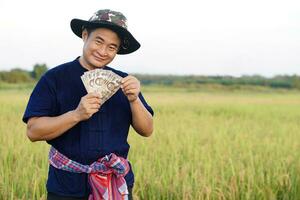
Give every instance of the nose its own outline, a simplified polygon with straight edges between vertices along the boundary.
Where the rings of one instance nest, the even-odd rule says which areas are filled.
[[[107,54],[107,49],[105,45],[101,45],[97,50],[98,53],[102,56],[106,56]]]

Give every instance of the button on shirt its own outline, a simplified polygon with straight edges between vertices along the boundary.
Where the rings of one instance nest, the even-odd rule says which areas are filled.
[[[80,122],[60,136],[47,142],[67,157],[82,164],[90,164],[107,154],[114,153],[119,156],[126,158],[130,147],[127,141],[128,133],[132,120],[130,105],[127,98],[120,88],[114,95],[101,106],[100,110],[93,115],[90,119]],[[81,66],[78,59],[61,65],[51,69],[44,74],[38,82],[31,95],[22,120],[26,123],[30,117],[53,116],[58,116],[72,110],[76,109],[82,97],[87,94],[80,77],[87,70]],[[60,195],[78,197],[88,196],[90,190],[86,174],[68,172],[49,166],[49,170],[47,184],[47,191]],[[131,169],[125,178],[128,187],[133,187],[134,181],[134,176]],[[102,69],[109,70],[114,72],[122,77],[126,77],[128,74],[106,66]],[[146,102],[140,92],[139,97],[148,111],[153,115],[153,110]]]

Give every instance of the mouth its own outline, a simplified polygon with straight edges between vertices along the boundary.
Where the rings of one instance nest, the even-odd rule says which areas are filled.
[[[100,62],[105,61],[105,59],[98,56],[93,55],[95,59],[96,60]]]

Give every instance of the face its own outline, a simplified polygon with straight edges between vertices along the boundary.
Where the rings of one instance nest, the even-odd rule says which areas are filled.
[[[84,43],[83,49],[83,53],[80,59],[80,63],[86,68],[90,70],[103,67],[105,66],[113,60],[117,53],[119,49],[120,45],[120,40],[117,34],[109,29],[103,28],[98,28],[93,31],[89,34],[85,29],[82,34],[82,38]]]

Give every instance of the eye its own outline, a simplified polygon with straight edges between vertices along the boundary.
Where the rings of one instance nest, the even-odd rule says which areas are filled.
[[[112,51],[117,51],[117,47],[113,46],[109,46],[109,50]]]
[[[100,40],[95,40],[95,43],[98,45],[100,45],[104,43]]]

